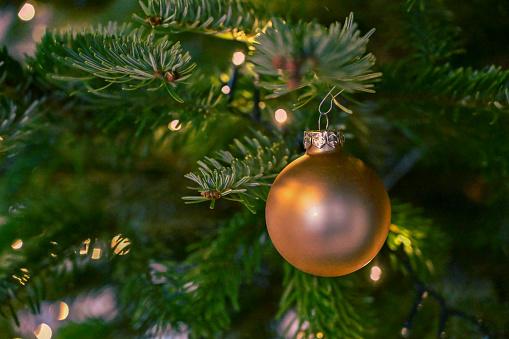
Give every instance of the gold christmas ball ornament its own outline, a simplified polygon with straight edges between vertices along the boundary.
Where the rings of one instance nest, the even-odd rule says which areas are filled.
[[[307,153],[289,164],[276,178],[269,192],[266,205],[266,221],[269,235],[278,252],[292,265],[309,274],[328,277],[345,275],[360,269],[372,260],[383,246],[389,231],[391,209],[388,194],[380,177],[360,160],[343,151],[344,136],[341,131],[305,131],[304,136],[304,145]]]

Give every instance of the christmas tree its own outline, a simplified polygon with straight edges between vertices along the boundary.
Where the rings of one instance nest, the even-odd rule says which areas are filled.
[[[509,333],[509,167],[509,61],[509,3],[495,0],[464,2],[451,0],[345,1],[182,0],[98,1],[73,1],[16,2],[0,6],[0,171],[0,338],[398,338],[506,338]],[[377,171],[389,193],[392,208],[389,232],[380,253],[360,270],[336,278],[306,274],[283,260],[267,233],[265,213],[267,196],[275,178],[285,167],[304,153],[303,132],[320,128],[344,132],[345,150]],[[298,191],[284,202],[292,207],[299,201]],[[303,181],[303,194],[317,183]]]

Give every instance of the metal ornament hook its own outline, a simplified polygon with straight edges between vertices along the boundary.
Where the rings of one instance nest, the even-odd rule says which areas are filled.
[[[330,102],[330,108],[325,112],[323,112],[321,108],[327,97],[333,92],[336,87],[335,85],[322,100],[319,106],[319,111],[320,115],[318,121],[318,130],[321,131],[321,120],[322,116],[325,116],[326,120],[326,125],[325,130],[327,130],[328,129],[329,121],[327,114],[332,110],[333,104],[334,101],[336,97],[344,91],[344,89],[343,89],[336,94],[332,96],[332,98]]]

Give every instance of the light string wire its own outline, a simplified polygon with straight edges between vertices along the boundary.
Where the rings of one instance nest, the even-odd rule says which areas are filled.
[[[414,319],[421,307],[422,300],[428,297],[435,299],[439,305],[440,309],[440,318],[437,333],[437,338],[441,339],[445,337],[445,329],[447,321],[453,316],[457,316],[466,320],[477,327],[478,329],[485,336],[482,338],[490,339],[496,337],[495,333],[490,332],[486,325],[479,319],[460,310],[451,307],[443,296],[428,286],[420,279],[408,260],[400,251],[390,249],[387,245],[384,245],[383,249],[391,254],[393,254],[406,270],[413,280],[417,294],[410,312],[409,316],[405,322],[401,332],[401,336],[406,337],[409,335]]]

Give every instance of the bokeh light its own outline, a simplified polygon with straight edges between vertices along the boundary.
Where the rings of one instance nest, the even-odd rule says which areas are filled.
[[[224,85],[221,90],[223,92],[221,93],[228,94],[230,93],[230,87],[226,85]]]
[[[230,78],[226,73],[222,73],[220,76],[220,80],[224,83],[227,83],[230,79]]]
[[[275,117],[276,121],[280,123],[284,123],[287,119],[288,116],[287,113],[284,109],[279,109],[275,111]]]
[[[238,66],[244,63],[245,61],[245,55],[243,52],[239,51],[238,51],[233,54],[232,61],[234,65]]]
[[[16,250],[20,249],[23,245],[23,241],[20,239],[15,240],[12,244],[11,247]]]
[[[92,254],[91,259],[98,259],[100,258],[102,254],[102,250],[100,248],[96,247],[93,250]]]
[[[118,255],[123,255],[127,254],[130,250],[130,249],[125,247],[130,246],[130,240],[127,238],[123,238],[121,234],[119,234],[112,239],[111,246],[114,249],[114,253]]]
[[[91,240],[90,238],[86,240],[83,243],[83,245],[86,245],[80,249],[80,255],[87,255],[89,250],[89,247]]]
[[[37,338],[40,339],[50,339],[52,336],[52,331],[50,327],[47,324],[43,323],[39,325],[37,329],[34,333]]]
[[[179,122],[179,120],[174,120],[168,124],[168,128],[173,131],[177,131],[181,129],[182,125]]]
[[[68,317],[69,313],[69,309],[68,305],[64,302],[59,302],[57,305],[57,311],[58,309],[57,318],[59,320],[64,320]]]
[[[35,15],[35,8],[32,4],[28,3],[25,3],[18,13],[18,17],[22,20],[25,21],[29,21],[33,19]]]
[[[381,277],[382,273],[382,270],[377,266],[373,266],[371,270],[370,278],[374,281],[378,281]]]

